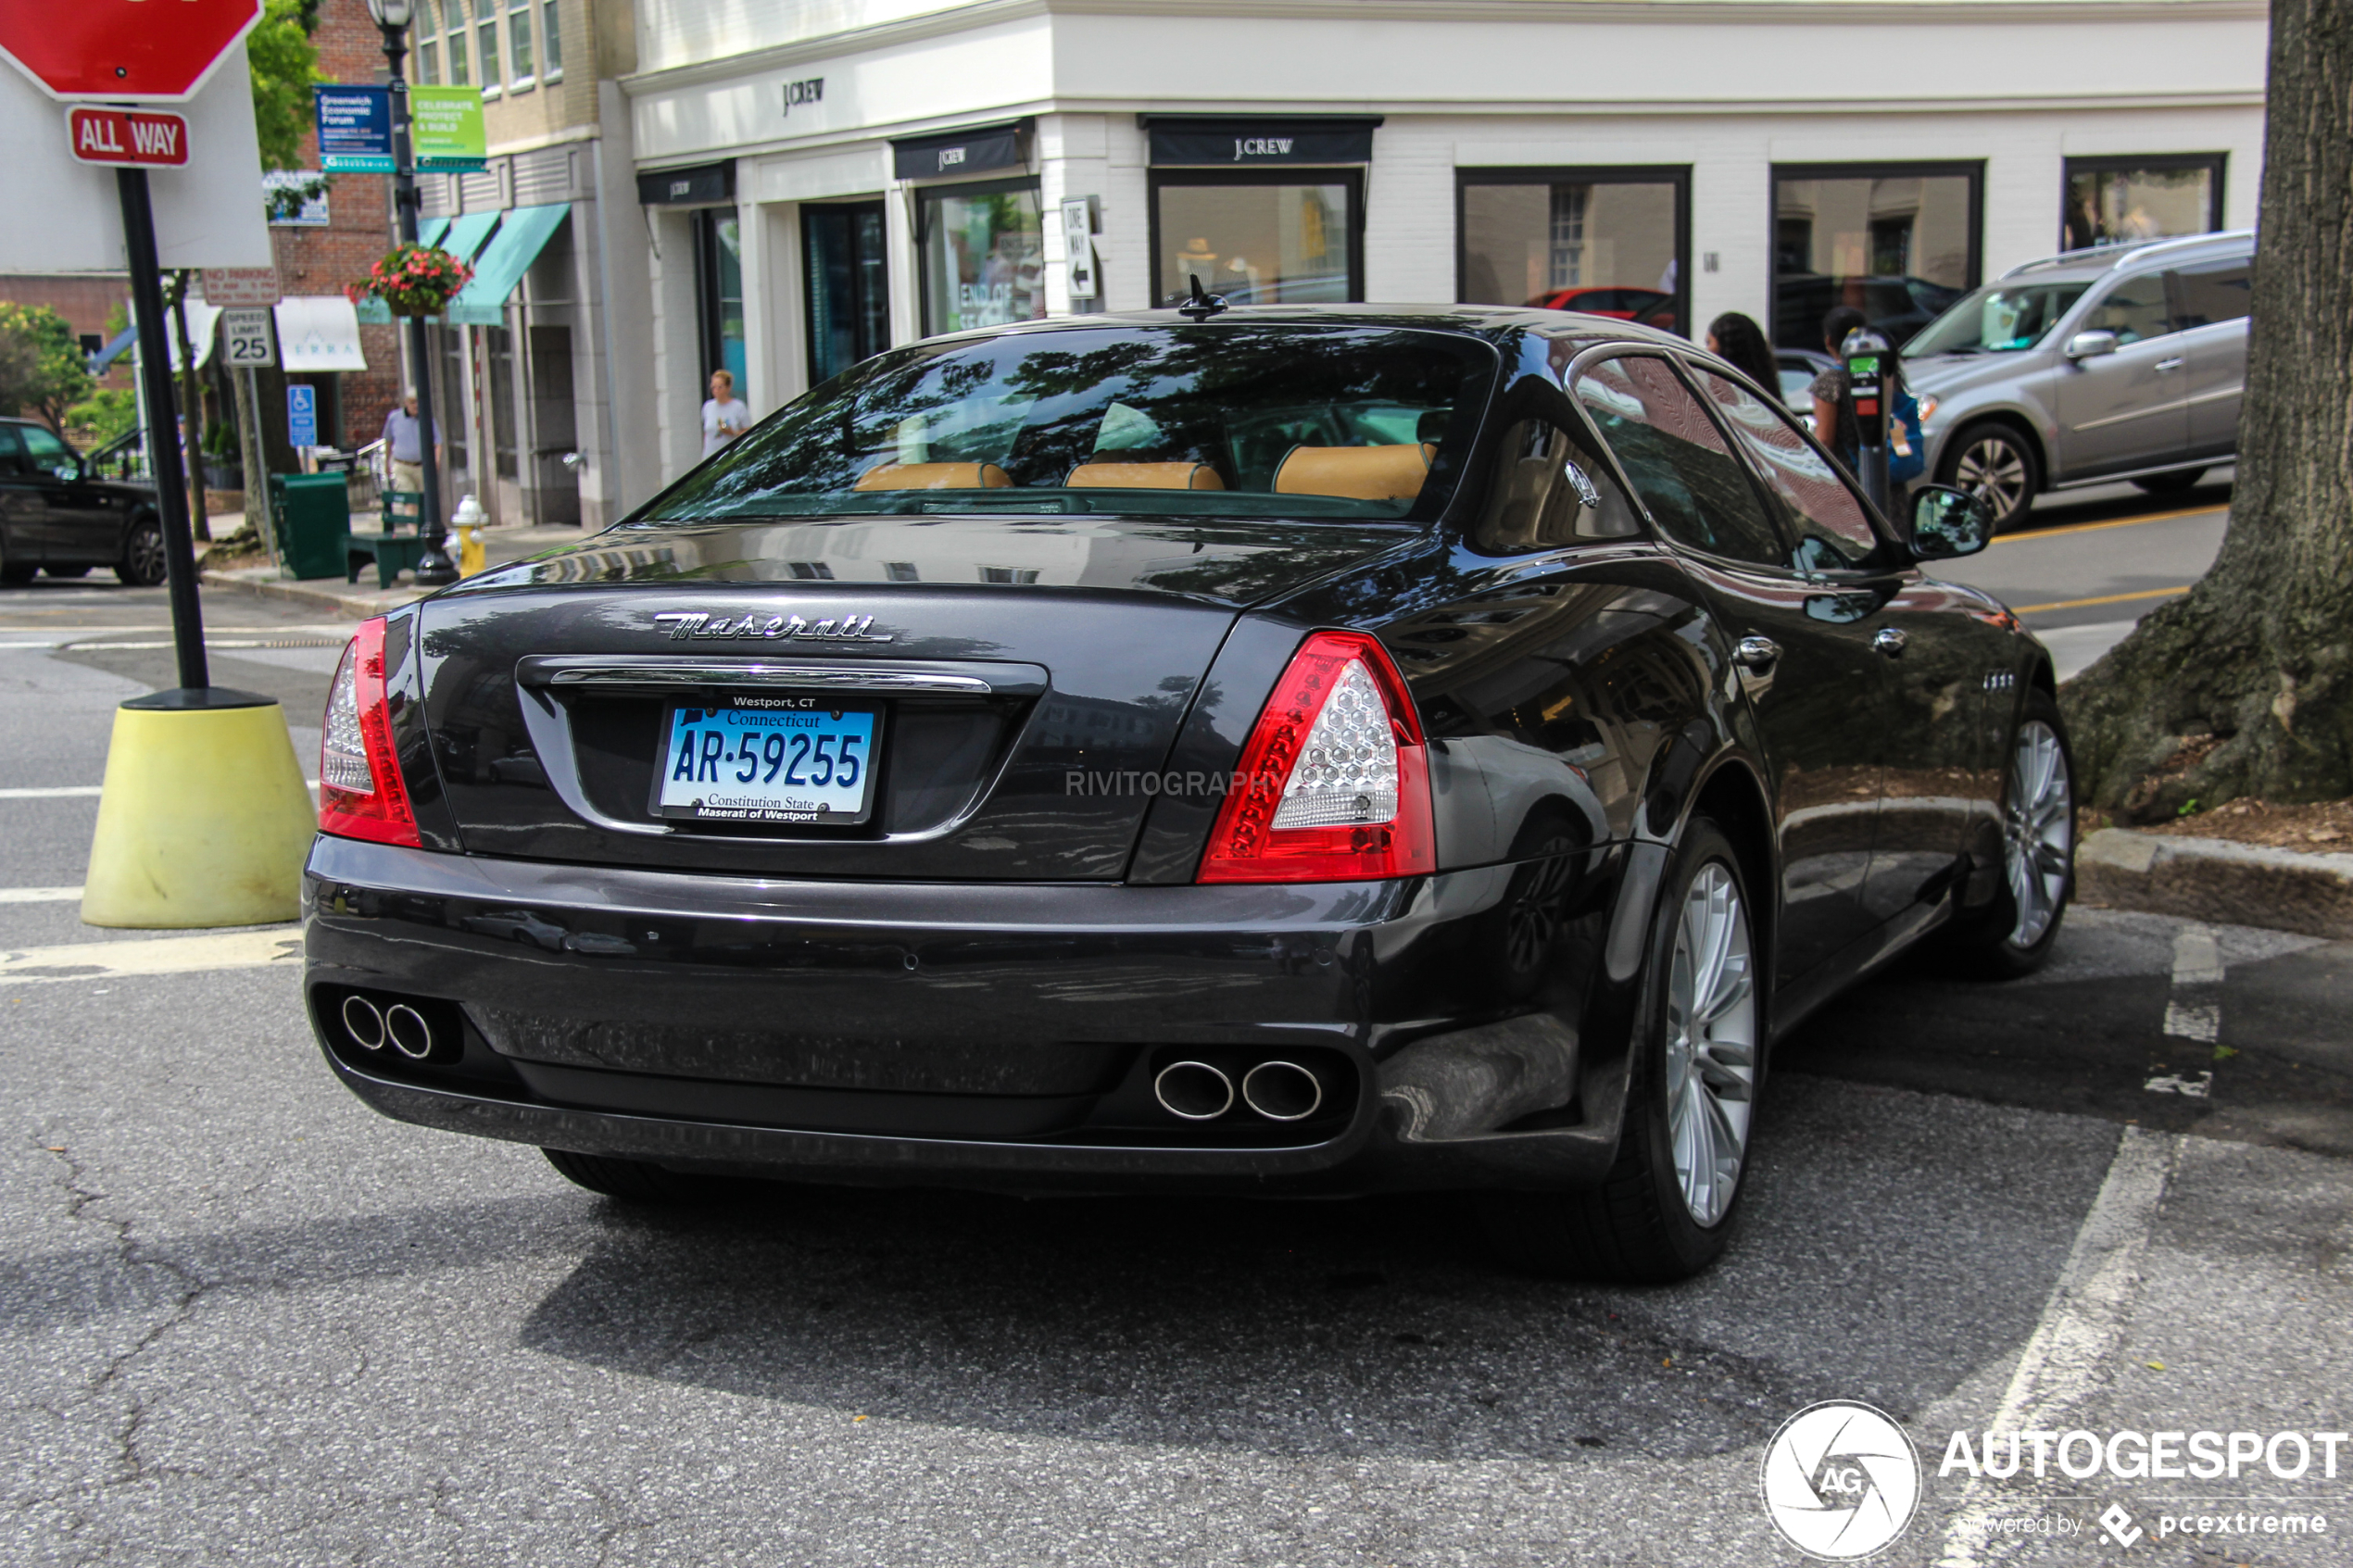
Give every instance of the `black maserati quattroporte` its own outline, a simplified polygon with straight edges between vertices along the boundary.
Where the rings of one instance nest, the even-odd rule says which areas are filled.
[[[1529,1266],[1665,1280],[1703,1266],[1732,1224],[1773,1041],[1839,988],[1923,939],[1987,974],[2020,973],[2048,953],[2071,887],[2070,776],[2048,656],[1999,603],[1921,570],[1985,544],[1986,518],[1963,494],[1929,488],[1890,527],[1769,393],[1679,339],[1627,323],[1537,309],[1241,308],[1089,317],[963,333],[886,352],[796,401],[616,527],[575,547],[487,573],[360,629],[335,681],[321,758],[322,830],[308,865],[308,1006],[332,1070],[378,1111],[424,1125],[539,1145],[566,1177],[621,1198],[679,1196],[715,1174],[1039,1189],[1176,1186],[1261,1194],[1471,1188],[1497,1245]]]

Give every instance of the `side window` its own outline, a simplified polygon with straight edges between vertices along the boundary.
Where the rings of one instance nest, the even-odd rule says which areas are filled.
[[[1692,366],[1692,376],[1781,503],[1797,537],[1793,566],[1806,572],[1857,570],[1878,564],[1882,546],[1860,500],[1816,447],[1805,440],[1788,419],[1730,381]]]
[[[75,470],[75,459],[69,448],[48,430],[36,426],[19,426],[17,431],[30,456],[31,470],[64,478],[71,477]]]
[[[1784,558],[1780,540],[1756,492],[1707,414],[1662,358],[1627,355],[1604,361],[1580,375],[1575,391],[1662,532],[1678,544],[1740,562],[1779,566]]]
[[[2246,319],[2250,314],[2251,282],[2250,264],[2243,259],[2204,264],[2182,270],[2174,274],[2178,293],[2177,320],[2181,331]]]
[[[2114,332],[2120,345],[2130,345],[2172,332],[2165,273],[2153,273],[2120,282],[2095,304],[2081,330]]]
[[[1557,547],[1583,541],[1631,536],[1639,533],[1637,514],[1558,390],[1531,378],[1509,396],[1483,506],[1472,532],[1472,545],[1484,554],[1505,555]]]
[[[19,475],[27,471],[15,427],[0,423],[0,476]]]

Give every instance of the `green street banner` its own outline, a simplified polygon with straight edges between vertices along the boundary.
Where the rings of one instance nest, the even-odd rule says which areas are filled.
[[[414,167],[421,172],[473,172],[485,168],[486,144],[480,89],[461,86],[412,86],[409,91]]]

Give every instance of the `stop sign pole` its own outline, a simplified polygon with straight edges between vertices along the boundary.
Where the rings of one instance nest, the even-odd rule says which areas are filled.
[[[84,162],[114,164],[140,345],[140,369],[148,413],[147,445],[156,483],[181,686],[199,707],[209,684],[198,600],[188,493],[164,315],[155,220],[146,166],[184,167],[192,157],[182,116],[144,109],[143,105],[184,104],[195,97],[262,16],[262,0],[182,0],[161,6],[97,0],[61,6],[40,0],[0,0],[0,56],[22,70],[51,95],[69,106],[65,119],[72,156]]]
[[[208,666],[203,636],[186,479],[182,459],[147,171],[145,168],[122,167],[117,176],[140,349],[140,370],[150,417],[146,441],[157,492],[180,686],[192,691],[209,687]]]

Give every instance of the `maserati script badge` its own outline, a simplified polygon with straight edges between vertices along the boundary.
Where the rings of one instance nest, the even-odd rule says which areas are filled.
[[[826,642],[890,643],[893,636],[871,633],[875,616],[852,614],[812,621],[799,615],[764,617],[748,613],[737,619],[724,613],[715,617],[706,612],[667,611],[653,616],[656,625],[666,629],[672,640],[697,638],[823,641]]]

